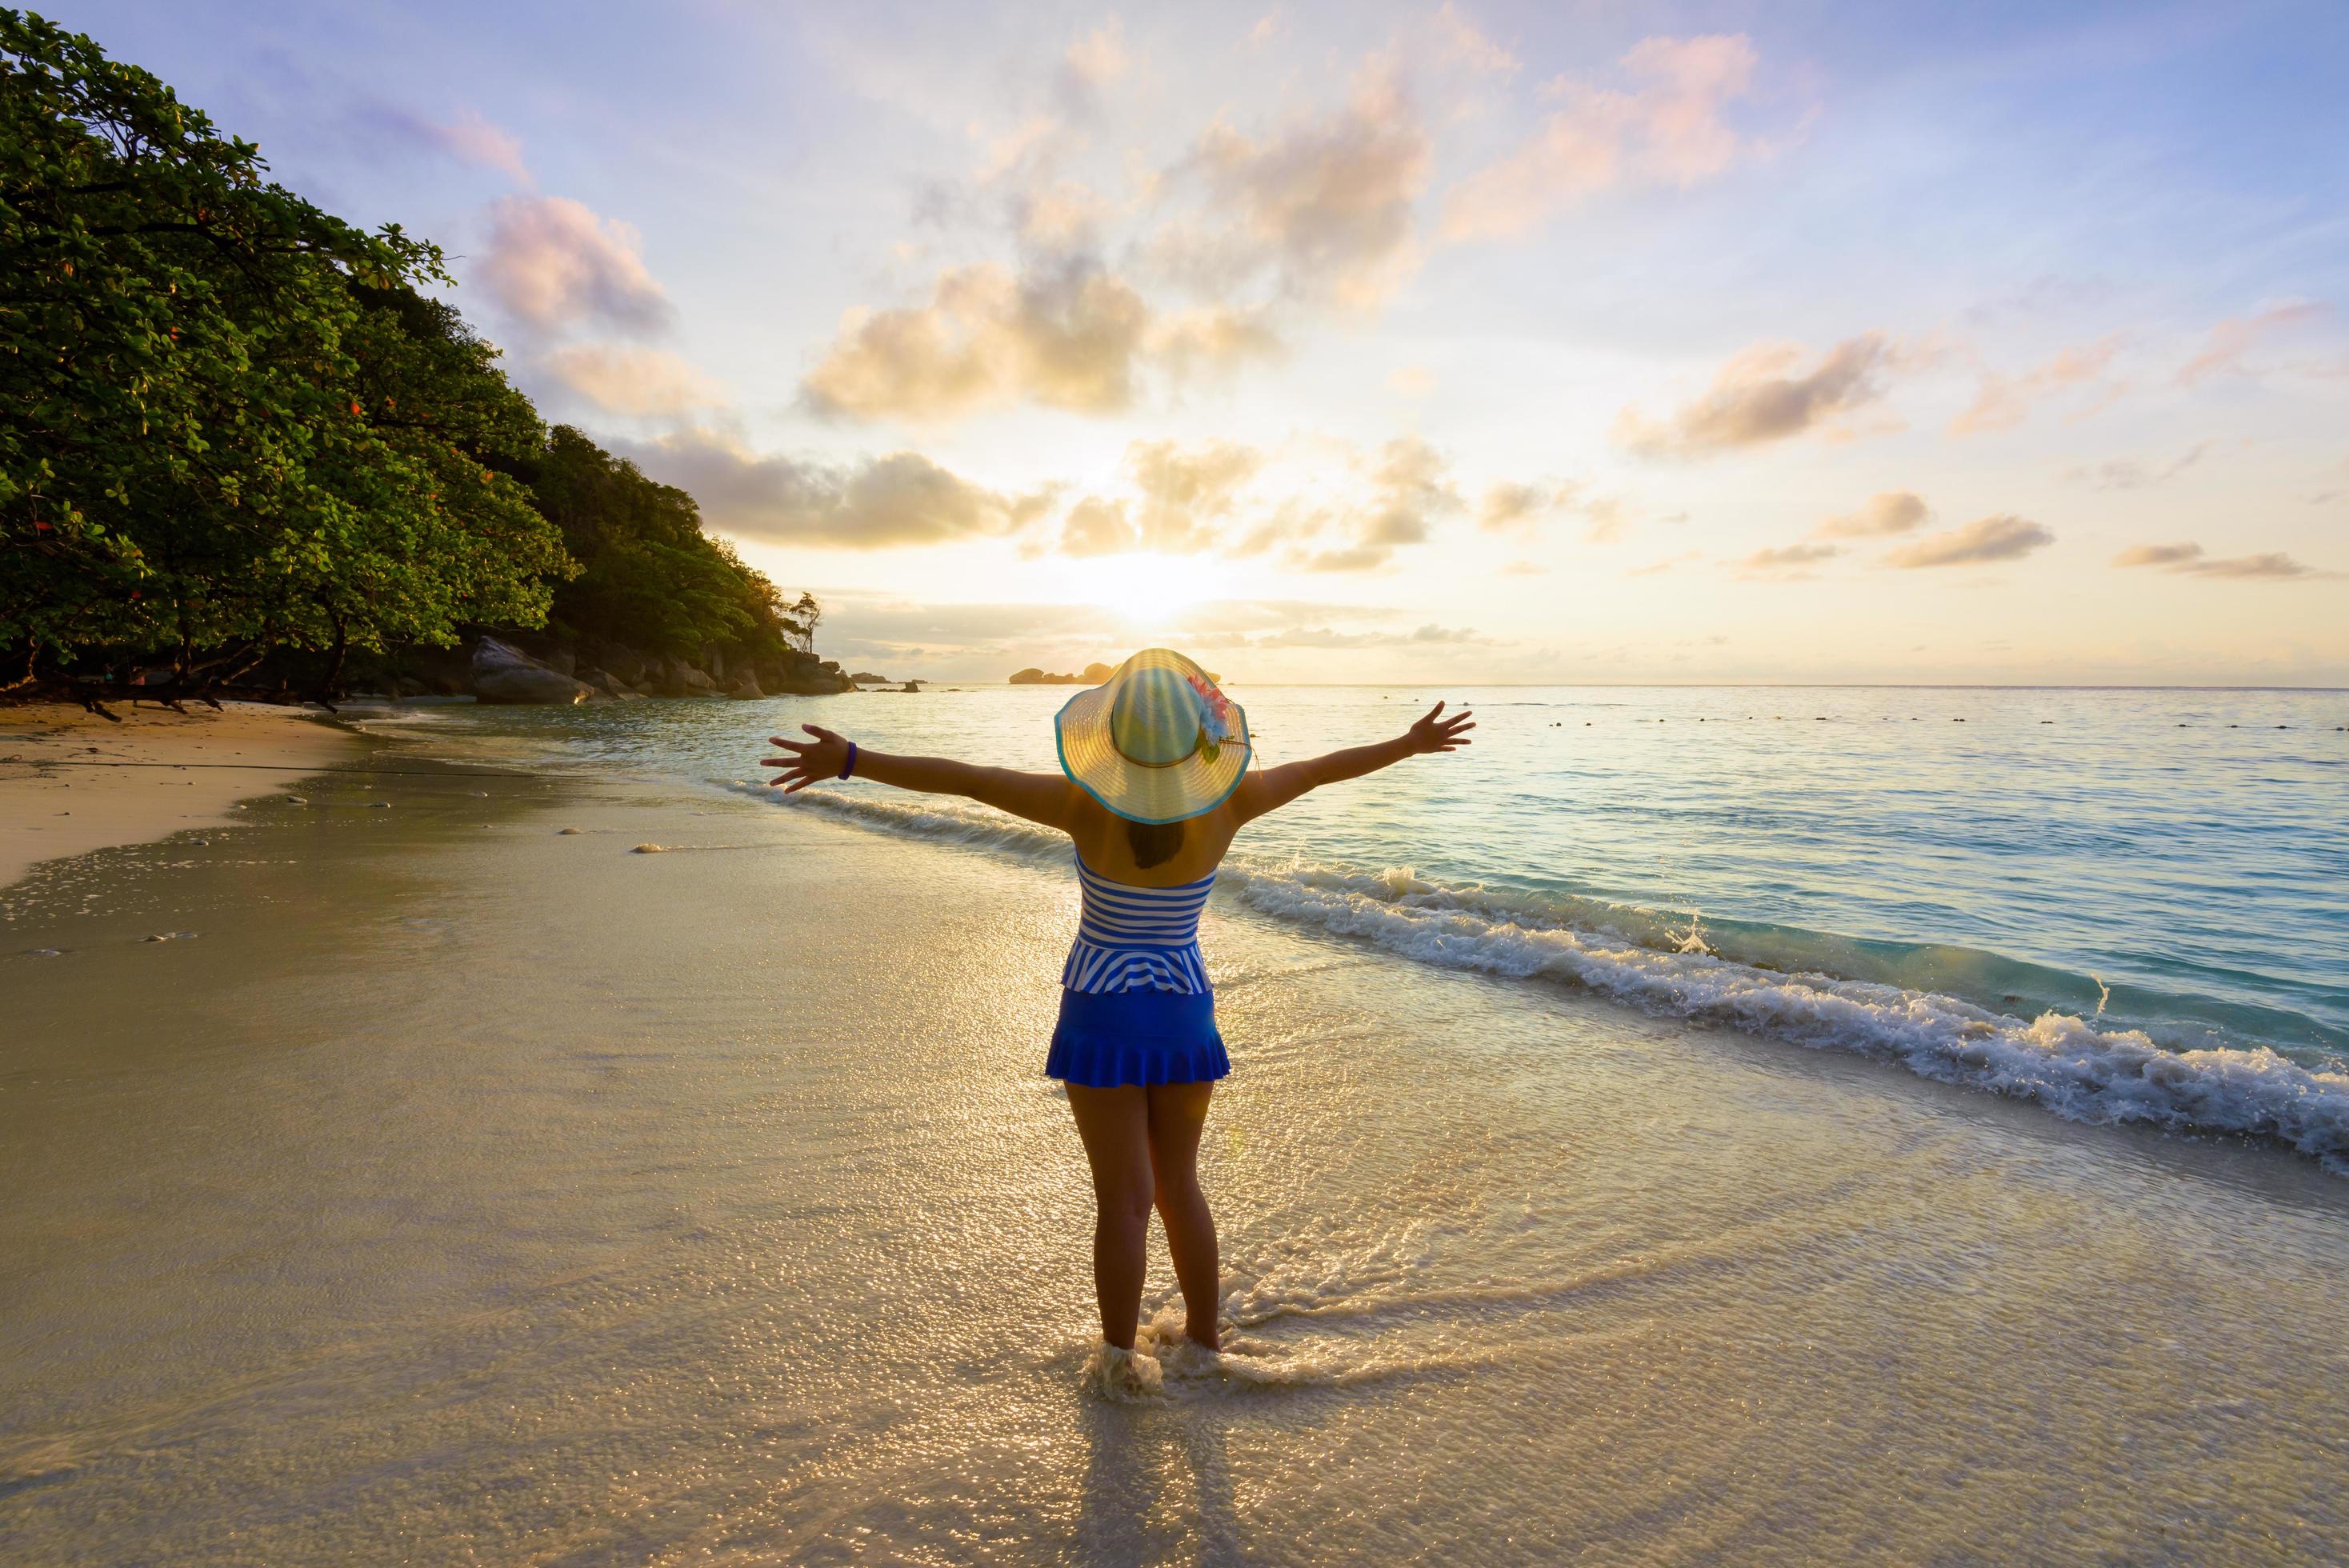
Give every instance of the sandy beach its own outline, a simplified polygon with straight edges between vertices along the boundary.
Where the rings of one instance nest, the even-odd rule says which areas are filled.
[[[0,1254],[0,1528],[26,1561],[298,1563],[393,1560],[519,1563],[2075,1560],[2323,1561],[2349,1550],[2338,1480],[2349,1470],[2349,1183],[2271,1148],[2091,1127],[1898,1070],[1474,974],[1430,970],[1217,900],[1205,933],[1237,1068],[1217,1099],[1202,1169],[1223,1218],[1233,1354],[1140,1407],[1105,1405],[1079,1387],[1092,1333],[1085,1174],[1057,1091],[1038,1072],[1075,892],[1051,870],[713,791],[450,770],[366,739],[399,773],[330,775],[211,830],[42,865],[2,900],[11,1027],[0,1119],[12,1171]],[[1161,1252],[1144,1307],[1173,1299]]]
[[[106,847],[150,841],[183,830],[228,821],[234,804],[285,787],[306,772],[353,754],[354,738],[308,710],[232,701],[220,713],[191,703],[185,714],[153,706],[116,705],[119,724],[67,704],[0,707],[0,888],[16,882],[34,864]]]

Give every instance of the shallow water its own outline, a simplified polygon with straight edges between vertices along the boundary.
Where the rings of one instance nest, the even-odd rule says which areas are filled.
[[[2270,1148],[2063,1123],[2033,1108],[1770,1038],[1656,1016],[1578,990],[1418,964],[1225,896],[1204,932],[1237,1071],[1216,1097],[1203,1161],[1223,1230],[1235,1353],[1224,1367],[1172,1367],[1162,1397],[1128,1406],[1091,1397],[1086,1178],[1064,1106],[1038,1070],[1075,898],[1065,871],[999,844],[939,845],[717,791],[537,779],[324,779],[209,837],[55,865],[0,902],[9,1027],[0,1060],[0,1537],[23,1562],[965,1563],[2338,1559],[2348,1549],[2349,1184]],[[1160,1252],[1149,1305],[1172,1299]]]
[[[1318,794],[1247,830],[1227,879],[1256,907],[1431,963],[1571,984],[1644,1007],[1903,1062],[1920,1074],[2029,1098],[2068,1118],[2265,1136],[2349,1171],[2349,693],[1909,688],[1502,688],[1443,694],[1478,710],[1475,748]],[[566,762],[705,782],[755,780],[760,734],[812,719],[875,745],[1050,769],[1057,689],[993,687],[741,704],[632,704],[565,710],[435,709],[412,726]],[[1238,688],[1268,764],[1393,733],[1435,694],[1367,687]],[[1065,850],[983,809],[849,782],[800,801],[872,824],[1051,857]]]

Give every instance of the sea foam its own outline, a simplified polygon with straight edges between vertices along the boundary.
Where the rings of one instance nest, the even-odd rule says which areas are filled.
[[[2027,1019],[1929,991],[1813,972],[1785,972],[1717,955],[1661,916],[1636,911],[1578,921],[1524,894],[1447,885],[1399,867],[1367,872],[1301,863],[1253,864],[1235,856],[1219,872],[1218,887],[1247,908],[1286,923],[1358,940],[1422,964],[1581,988],[1656,1016],[1724,1026],[1810,1047],[1849,1052],[1899,1064],[1923,1077],[2032,1101],[2064,1119],[2085,1123],[2141,1123],[2172,1131],[2271,1139],[2349,1175],[2349,1073],[2304,1067],[2267,1047],[2168,1049],[2139,1029],[2107,1028],[2055,1010]],[[1050,861],[1069,855],[1066,838],[998,815],[811,792],[789,798],[792,804],[874,827]]]

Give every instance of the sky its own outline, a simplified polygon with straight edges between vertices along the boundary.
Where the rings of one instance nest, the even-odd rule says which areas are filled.
[[[983,680],[1172,645],[1242,682],[1819,682],[2349,685],[2349,5],[2308,4],[1658,4],[1220,5],[400,4],[93,0],[50,11],[260,146],[279,181],[349,220],[396,223],[446,248],[454,297],[542,408],[698,498],[707,523],[786,588],[821,596],[823,653],[892,677]]]

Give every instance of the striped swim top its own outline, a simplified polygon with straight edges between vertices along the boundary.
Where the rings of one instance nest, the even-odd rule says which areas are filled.
[[[1114,881],[1094,872],[1077,857],[1082,900],[1080,927],[1062,974],[1062,987],[1089,995],[1154,989],[1188,995],[1211,993],[1196,936],[1198,921],[1215,876],[1170,887],[1144,887]]]

